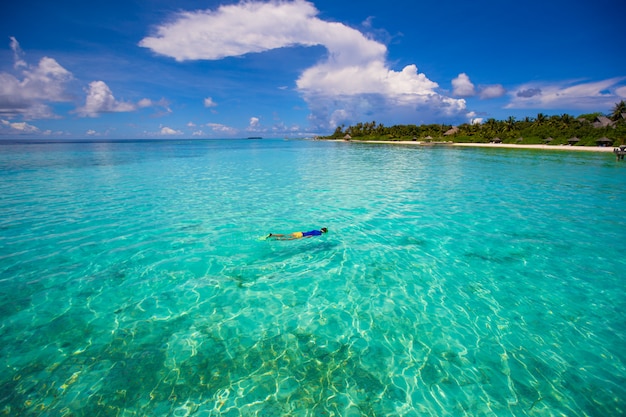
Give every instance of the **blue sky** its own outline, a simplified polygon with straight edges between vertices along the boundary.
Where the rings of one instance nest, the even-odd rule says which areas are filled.
[[[496,119],[535,117],[538,113],[578,115],[597,111],[607,113],[626,96],[626,55],[623,50],[626,3],[622,0],[535,0],[512,2],[489,0],[428,2],[401,0],[347,2],[334,0],[304,1],[132,1],[22,1],[0,5],[0,138],[30,137],[79,139],[88,138],[155,138],[302,137],[331,133],[337,125],[373,121],[387,125],[434,123],[456,124]]]

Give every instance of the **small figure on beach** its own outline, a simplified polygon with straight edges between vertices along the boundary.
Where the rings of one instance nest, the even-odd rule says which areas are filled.
[[[320,236],[323,234],[328,232],[328,228],[324,227],[318,230],[313,230],[305,232],[295,232],[287,234],[277,234],[269,233],[266,239],[281,240],[292,240],[304,238],[309,238],[315,236]]]

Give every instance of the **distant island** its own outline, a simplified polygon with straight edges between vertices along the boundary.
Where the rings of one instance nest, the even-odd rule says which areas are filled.
[[[262,139],[262,137],[258,136],[252,136],[250,137],[246,138],[248,139]]]
[[[482,123],[467,123],[456,126],[442,124],[416,125],[396,125],[387,127],[374,121],[367,123],[358,123],[353,126],[338,126],[332,135],[318,138],[319,139],[334,139],[370,141],[419,141],[424,143],[435,142],[470,143],[491,143],[590,146],[618,146],[626,143],[626,102],[617,103],[610,114],[595,113],[585,114],[576,117],[566,114],[549,116],[539,113],[535,118],[527,117],[522,120],[516,120],[514,116],[501,121],[491,118]]]

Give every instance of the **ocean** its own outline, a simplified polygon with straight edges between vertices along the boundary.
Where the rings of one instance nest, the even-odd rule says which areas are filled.
[[[382,145],[302,140],[256,140],[221,140],[38,142],[0,141],[0,415],[61,416],[615,416],[626,415],[626,163],[607,153]],[[323,228],[330,232],[319,237],[288,241],[264,240],[265,235]]]

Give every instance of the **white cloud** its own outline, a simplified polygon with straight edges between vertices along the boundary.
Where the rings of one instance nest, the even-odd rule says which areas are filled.
[[[234,128],[222,124],[214,123],[207,123],[206,126],[212,129],[213,132],[216,132],[222,134],[233,135],[237,133],[238,131]]]
[[[502,96],[506,94],[505,88],[501,85],[497,84],[498,85],[493,85],[481,87],[479,95],[481,99],[488,99],[497,98]]]
[[[210,108],[211,107],[215,107],[217,106],[217,102],[216,104],[211,97],[208,97],[204,99],[204,107]]]
[[[130,112],[142,108],[158,105],[165,105],[163,102],[155,103],[146,98],[139,100],[136,104],[117,100],[108,86],[104,81],[92,81],[89,85],[86,98],[85,105],[75,111],[82,116],[89,117],[98,117],[101,113]]]
[[[10,37],[11,43],[10,41],[10,46],[14,54],[14,66],[16,69],[22,67],[27,67],[26,63],[22,58],[24,54],[18,42],[15,37]]]
[[[137,108],[144,108],[153,106],[157,103],[152,102],[152,100],[146,98],[139,100],[137,103]]]
[[[97,132],[94,130],[91,129],[86,132],[86,133],[88,136],[92,136],[97,135]]]
[[[31,133],[38,133],[40,129],[35,126],[28,124],[25,122],[10,122],[6,120],[1,120],[0,122],[2,127],[8,128],[10,133],[26,134]]]
[[[615,90],[616,95],[621,98],[626,98],[626,86],[622,87],[620,87]]]
[[[169,127],[164,127],[161,127],[160,134],[165,136],[176,135],[181,135],[184,133],[183,132],[176,130],[173,129]]]
[[[316,45],[315,41],[305,39],[306,35],[302,32],[317,12],[312,4],[301,0],[297,0],[291,3],[272,1],[266,3],[256,2],[245,2],[238,4],[221,6],[214,12],[210,10],[179,13],[174,20],[157,28],[155,36],[145,38],[138,44],[160,54],[172,57],[179,61],[205,59],[212,60],[258,52],[299,44]]]
[[[474,84],[471,82],[468,75],[464,73],[460,73],[456,78],[452,80],[453,92],[454,96],[465,97],[470,97],[475,95],[476,93]]]
[[[260,119],[256,117],[251,117],[249,123],[249,128],[258,128],[260,124]]]
[[[56,117],[46,103],[53,102],[62,102],[69,101],[71,97],[65,92],[67,82],[73,79],[72,74],[60,65],[54,59],[47,57],[42,58],[36,66],[30,66],[22,59],[23,53],[16,39],[11,37],[10,45],[14,55],[14,69],[19,72],[18,76],[5,72],[0,73],[0,113],[12,117],[20,115],[26,119],[45,118],[51,118]]]
[[[116,100],[112,92],[105,82],[101,81],[94,81],[89,84],[85,105],[76,111],[83,116],[96,117],[102,113],[115,112],[126,112],[135,110],[136,106],[130,103],[121,102]]]
[[[537,83],[522,85],[511,93],[511,100],[505,108],[524,108],[557,109],[567,108],[592,111],[609,111],[616,103],[626,96],[626,86],[620,86],[626,77],[619,77],[593,82],[572,81],[558,84]]]
[[[489,85],[484,85],[477,87],[472,83],[469,77],[466,73],[460,73],[456,78],[452,80],[453,91],[453,95],[460,97],[473,97],[478,95],[480,99],[491,99],[500,97],[506,94],[506,90],[501,84]]]
[[[142,39],[140,45],[160,54],[171,57],[179,61],[204,59],[213,60],[293,46],[308,46],[321,45],[327,49],[327,56],[316,65],[304,71],[296,82],[298,90],[309,105],[312,122],[327,125],[339,109],[355,120],[365,117],[370,109],[381,108],[394,115],[404,114],[413,119],[418,115],[438,114],[453,115],[465,111],[465,101],[443,96],[436,92],[438,84],[419,73],[415,65],[408,65],[400,71],[392,70],[386,62],[387,49],[385,45],[369,38],[357,30],[340,23],[324,21],[316,17],[318,12],[313,4],[303,0],[285,1],[274,0],[267,2],[245,1],[237,4],[221,6],[214,11],[209,10],[180,13],[172,20],[156,28],[154,35]],[[391,107],[400,108],[396,112]]]

